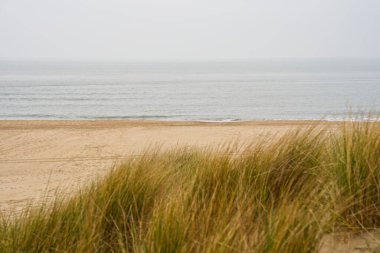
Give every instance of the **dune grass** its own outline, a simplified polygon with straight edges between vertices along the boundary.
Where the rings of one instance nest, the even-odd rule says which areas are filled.
[[[243,150],[238,150],[232,145],[213,150],[187,149],[178,149],[166,152],[151,150],[140,157],[131,159],[111,171],[107,176],[68,199],[58,199],[52,204],[28,210],[16,217],[0,219],[0,252],[319,252],[322,236],[336,230],[360,231],[380,227],[380,124],[376,122],[345,122],[340,129],[331,129],[321,125],[304,130],[291,131],[277,140],[258,141]]]

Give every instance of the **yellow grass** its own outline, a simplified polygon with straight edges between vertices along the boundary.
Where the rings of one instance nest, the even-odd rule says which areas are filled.
[[[16,217],[0,217],[0,252],[319,252],[322,236],[336,230],[358,231],[380,227],[380,124],[376,122],[346,122],[338,132],[330,133],[319,126],[305,130],[291,131],[277,141],[269,143],[254,143],[245,150],[238,150],[232,145],[215,150],[197,149],[177,149],[163,153],[158,150],[147,151],[144,156],[128,160],[122,165],[115,168],[103,179],[96,182],[76,195],[66,199],[58,199],[52,204],[29,210]]]

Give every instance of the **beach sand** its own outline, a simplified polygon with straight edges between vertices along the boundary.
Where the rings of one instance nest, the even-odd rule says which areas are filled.
[[[53,199],[58,196],[67,196],[88,184],[98,177],[104,175],[116,164],[130,157],[137,156],[150,148],[160,146],[163,150],[178,147],[215,147],[224,143],[235,142],[243,146],[248,143],[256,142],[261,139],[265,141],[275,140],[290,129],[305,128],[322,122],[312,121],[262,121],[219,123],[140,121],[108,120],[106,121],[0,121],[0,209],[5,215],[18,212],[29,205],[37,205],[44,201]],[[355,252],[359,249],[364,249],[364,252],[374,252],[367,246],[378,243],[378,234],[374,233],[352,236],[345,240],[337,239],[332,235],[325,235],[320,252]],[[339,126],[340,122],[323,122],[329,132]]]
[[[113,165],[133,156],[141,154],[150,147],[160,146],[163,150],[176,147],[214,147],[219,144],[231,142],[238,142],[242,145],[266,137],[272,139],[293,128],[307,127],[318,122],[312,121],[264,121],[220,123],[184,122],[107,120],[103,121],[20,121],[0,121],[0,211],[18,211],[29,205],[39,204],[43,200],[69,193],[74,191],[109,171]],[[333,126],[339,123],[329,122]]]

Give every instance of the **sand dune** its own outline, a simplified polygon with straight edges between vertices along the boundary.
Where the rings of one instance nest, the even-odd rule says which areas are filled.
[[[176,122],[138,121],[0,121],[0,211],[5,214],[13,212],[18,212],[30,204],[35,205],[45,200],[50,200],[57,196],[66,195],[77,190],[111,169],[113,165],[131,157],[141,155],[147,148],[159,146],[163,149],[175,147],[212,147],[233,141],[242,145],[263,139],[267,141],[274,140],[289,130],[297,128],[305,128],[321,122],[311,121],[266,121],[219,123]],[[370,252],[378,241],[378,231],[352,236],[347,239],[338,239],[333,235],[327,235],[323,238],[320,252]],[[333,130],[341,123],[337,122],[323,122],[328,126],[327,130]]]
[[[141,121],[114,121],[0,121],[0,210],[6,211],[13,210],[19,210],[29,204],[35,204],[43,199],[56,196],[57,192],[66,193],[74,191],[85,184],[108,171],[112,165],[132,156],[138,155],[148,148],[154,146],[160,146],[165,149],[177,146],[192,146],[205,147],[233,141],[242,143],[256,141],[261,137],[277,135],[295,127],[306,127],[316,122],[310,121],[266,121],[223,123],[173,122]],[[330,122],[333,126],[339,123]]]

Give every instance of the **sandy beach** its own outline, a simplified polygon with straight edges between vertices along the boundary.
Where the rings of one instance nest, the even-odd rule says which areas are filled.
[[[0,210],[19,210],[30,204],[36,204],[47,197],[52,197],[74,191],[110,170],[114,164],[121,162],[129,157],[141,154],[150,147],[160,146],[163,150],[174,147],[207,147],[234,141],[242,144],[256,141],[260,138],[279,135],[290,129],[300,127],[307,127],[317,122],[310,121],[268,121],[217,123],[186,122],[144,121],[131,121],[112,120],[108,121],[0,121]],[[338,123],[330,122],[330,126]]]

